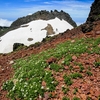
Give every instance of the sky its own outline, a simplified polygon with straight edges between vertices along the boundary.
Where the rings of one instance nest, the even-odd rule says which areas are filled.
[[[0,26],[10,26],[11,23],[20,17],[27,16],[28,14],[32,14],[36,12],[41,10],[45,10],[49,11],[51,10],[55,10],[55,9],[59,11],[62,10],[68,13],[77,24],[78,25],[79,25],[85,22],[87,18],[90,11],[91,4],[95,1],[93,0],[0,0]]]

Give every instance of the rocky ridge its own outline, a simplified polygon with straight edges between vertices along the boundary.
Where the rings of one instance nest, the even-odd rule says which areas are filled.
[[[95,0],[91,7],[91,10],[87,19],[86,23],[87,23],[91,22],[92,24],[92,22],[100,20],[100,0]]]
[[[89,15],[86,21],[87,22],[83,24],[82,29],[82,30],[84,33],[89,32],[94,29],[92,28],[95,27],[95,21],[96,21],[100,20],[100,0],[95,0],[92,5],[91,8]]]
[[[31,15],[29,15],[25,17],[19,18],[15,21],[12,23],[11,28],[15,28],[21,26],[19,25],[25,24],[31,21],[40,19],[44,20],[48,20],[53,19],[57,17],[62,20],[63,19],[69,23],[74,27],[78,26],[76,24],[72,19],[69,14],[65,12],[62,10],[60,12],[56,10],[52,11],[52,9],[50,12],[45,10],[41,10],[41,11],[36,12]]]

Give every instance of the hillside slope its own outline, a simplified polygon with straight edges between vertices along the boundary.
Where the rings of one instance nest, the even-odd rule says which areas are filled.
[[[14,53],[0,55],[0,87],[4,86],[2,87],[4,88],[0,88],[0,100],[8,100],[10,99],[6,97],[7,93],[8,92],[4,90],[9,90],[9,97],[15,99],[27,100],[31,100],[35,98],[38,100],[91,100],[99,100],[100,98],[100,20],[98,20],[93,22],[93,28],[88,32],[83,33],[83,29],[85,25],[82,25],[78,27],[71,30],[67,30],[67,31],[51,38],[44,39],[41,43],[33,45],[28,48],[24,48],[20,50],[13,52]],[[6,82],[9,78],[11,80],[7,82]],[[95,2],[99,1],[100,0],[95,0]]]
[[[45,61],[51,59],[53,56],[55,60],[55,58],[57,59],[56,64],[62,65],[61,62],[62,61],[67,57],[66,53],[68,53],[66,50],[68,50],[68,48],[70,49],[70,42],[73,48],[74,45],[76,49],[75,51],[77,52],[77,53],[74,53],[73,50],[70,52],[69,50],[69,54],[70,54],[73,60],[69,61],[71,65],[72,66],[75,68],[73,69],[68,70],[68,64],[67,66],[63,65],[64,69],[63,68],[64,73],[68,73],[73,73],[78,71],[83,70],[81,73],[83,77],[81,80],[79,79],[74,80],[75,84],[74,82],[69,88],[70,88],[70,92],[69,90],[68,95],[69,93],[68,98],[76,96],[82,100],[84,100],[84,98],[94,98],[94,100],[98,100],[96,99],[99,98],[99,90],[100,92],[99,84],[100,80],[99,79],[99,74],[100,68],[98,65],[99,64],[100,52],[99,42],[100,38],[95,39],[91,38],[94,37],[94,36],[92,33],[90,33],[82,34],[81,27],[79,27],[70,31],[67,31],[64,33],[54,37],[50,40],[49,41],[45,41],[37,45],[35,45],[31,47],[17,51],[7,55],[1,55],[0,58],[0,79],[0,86],[2,86],[2,82],[3,83],[12,76],[14,71],[12,67],[11,66],[13,62],[15,59],[24,58],[24,60],[27,56],[31,56],[33,54],[37,54],[42,51],[47,50],[50,52],[49,53],[45,55],[47,55],[51,52],[50,58],[45,59]],[[61,88],[61,86],[64,84],[61,82],[64,82],[62,72],[57,71],[59,72],[54,72],[54,74],[55,77],[59,83],[57,91],[56,89],[55,92],[50,92],[51,93],[55,93],[53,94],[57,95],[57,98],[51,98],[51,100],[56,100],[58,97],[60,99],[67,95],[62,93],[64,93]],[[55,48],[57,44],[67,41],[69,40],[68,44],[65,44],[64,47],[59,46],[59,47],[58,51],[54,51],[55,53],[54,53],[50,51],[49,50],[51,48]],[[5,91],[1,89],[1,95],[0,99],[3,100],[8,100],[5,95],[6,93]],[[85,37],[89,37],[91,39],[85,39],[76,41],[75,38],[83,38],[82,37],[87,38]],[[100,26],[100,22],[98,22],[97,26],[93,29],[98,31],[98,30]],[[78,88],[78,91],[80,91],[74,94],[73,92],[75,88]],[[86,90],[81,90],[79,89],[80,85],[82,87],[81,89],[84,87]],[[79,87],[76,87],[77,81],[78,83],[79,81]],[[83,65],[84,69],[83,67],[82,69],[78,66]],[[73,62],[80,62],[80,64],[76,64]],[[61,93],[61,95],[60,96],[58,91],[57,93],[58,89]],[[98,37],[100,36],[97,33],[95,36]],[[79,53],[78,55],[78,50],[81,52],[82,49],[82,53]],[[84,52],[84,46],[87,47]],[[60,52],[60,53],[56,54],[56,57],[54,56],[57,52]],[[64,52],[65,52],[63,56],[63,49],[64,50],[65,50]],[[89,91],[91,86],[92,87],[94,88],[91,88],[91,91]],[[97,61],[97,65],[94,65],[96,63]],[[96,91],[97,94],[95,94],[95,91]],[[86,94],[89,92],[89,95]],[[61,57],[60,59],[57,57]],[[18,66],[22,66],[24,65],[20,65]],[[97,68],[94,67],[98,66]],[[65,87],[66,88],[66,85],[64,85]],[[80,45],[81,43],[83,44],[81,45]],[[61,50],[59,49],[63,48]],[[80,48],[79,50],[78,47]],[[54,50],[56,49],[51,49]],[[55,76],[56,75],[57,73],[57,76]],[[90,83],[85,83],[88,82]],[[88,88],[85,87],[90,87]],[[81,97],[78,96],[80,95]],[[32,60],[31,58],[30,60]],[[84,79],[84,83],[83,81]],[[64,90],[66,91],[66,89]],[[98,89],[96,90],[94,89]],[[61,55],[58,55],[59,54]],[[71,90],[72,89],[72,92]]]

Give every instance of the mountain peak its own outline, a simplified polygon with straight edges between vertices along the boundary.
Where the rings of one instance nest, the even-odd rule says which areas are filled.
[[[20,26],[20,25],[28,23],[34,20],[40,20],[38,19],[47,20],[53,19],[57,17],[62,20],[63,19],[73,26],[74,27],[78,26],[76,24],[72,19],[69,14],[65,12],[62,10],[60,12],[56,10],[52,11],[54,10],[49,11],[43,10],[40,11],[38,11],[32,14],[33,15],[28,15],[25,17],[18,18],[17,20],[12,23],[11,27],[15,28],[16,27]]]
[[[82,32],[84,33],[91,32],[89,31],[93,30],[93,28],[95,25],[94,21],[95,22],[100,20],[100,0],[95,0],[92,5],[90,11],[89,15],[86,21],[87,22],[83,24],[82,27]]]
[[[100,0],[95,0],[91,7],[90,14],[89,12],[89,17],[88,17],[86,22],[93,22],[99,20],[100,20]]]

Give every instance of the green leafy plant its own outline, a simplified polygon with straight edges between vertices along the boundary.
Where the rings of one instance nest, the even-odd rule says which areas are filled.
[[[82,78],[82,75],[80,73],[76,72],[77,73],[70,74],[71,78],[75,79],[78,78]]]
[[[81,100],[79,99],[81,98],[75,97],[71,100]]]
[[[89,65],[88,70],[91,71],[91,67]]]
[[[67,97],[63,97],[63,99],[61,100],[71,100]]]
[[[73,66],[69,66],[69,70],[72,71],[73,70]]]
[[[95,62],[94,65],[95,63],[95,67],[99,67],[100,66],[100,62]]]
[[[63,85],[62,90],[64,94],[66,94],[68,94],[66,93],[70,90],[69,89],[68,87],[64,87]]]
[[[72,59],[71,55],[67,55],[64,61],[65,66],[66,65],[70,65],[70,63],[72,60]]]
[[[14,65],[15,70],[15,74],[11,82],[5,82],[7,83],[3,85],[4,89],[8,90],[8,96],[12,99],[19,99],[23,100],[25,99],[30,100],[30,98],[36,99],[39,95],[42,97],[43,97],[45,91],[54,91],[56,87],[57,83],[57,82],[52,75],[52,73],[48,71],[44,70],[45,69],[47,65],[45,61],[46,60],[42,60],[45,58],[39,59],[38,60],[38,55],[36,56],[32,56],[27,59],[21,59],[16,61]],[[44,79],[46,83],[46,87],[42,86],[42,82]],[[19,67],[20,66],[22,67]]]
[[[69,86],[70,84],[71,86],[73,82],[72,81],[71,77],[69,76],[64,75],[64,82]]]
[[[86,99],[87,100],[91,100],[91,97],[88,96]]]
[[[86,73],[88,76],[92,76],[93,75],[92,72],[88,71]]]
[[[46,90],[50,91],[54,91],[58,83],[52,76],[52,73],[49,71],[48,71],[45,73],[44,80],[46,83],[46,88],[47,86]]]
[[[73,92],[73,94],[76,94],[78,92],[78,88],[75,88]]]
[[[3,85],[3,89],[6,90],[11,90],[12,89],[14,85],[13,81],[7,80],[9,81],[6,81]]]
[[[55,71],[57,72],[61,69],[63,68],[63,67],[55,63],[51,63],[53,64],[50,64],[50,68]]]
[[[80,54],[86,52],[86,51],[88,47],[87,43],[84,42],[84,39],[80,39],[80,40],[77,41],[77,40],[73,43],[71,43],[68,47],[69,52],[73,54],[78,54],[76,53]]]
[[[81,64],[79,67],[80,68],[80,72],[83,72],[84,68]]]

